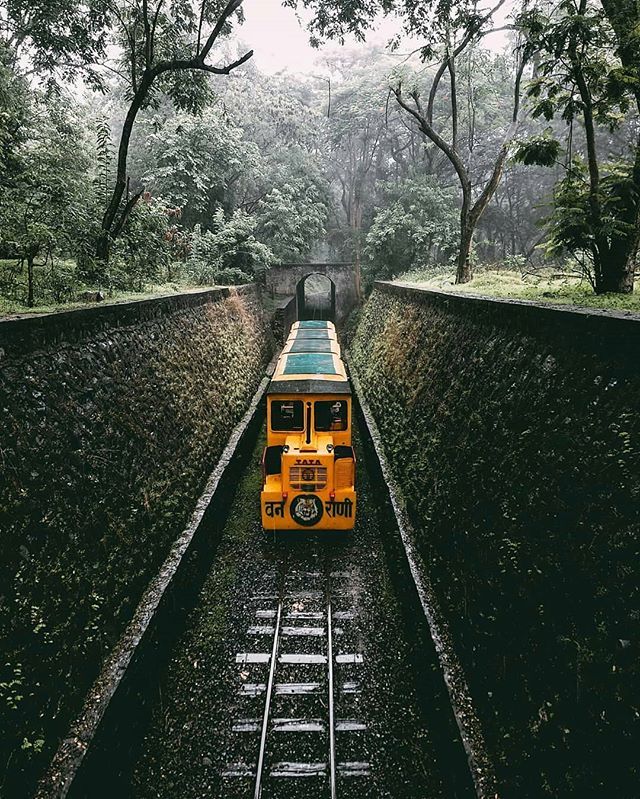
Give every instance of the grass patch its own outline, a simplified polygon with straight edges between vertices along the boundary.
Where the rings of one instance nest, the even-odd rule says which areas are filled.
[[[122,265],[116,263],[111,274],[111,287],[82,280],[74,259],[56,259],[54,264],[35,263],[34,268],[34,307],[29,308],[27,304],[28,289],[26,264],[14,259],[0,259],[0,316],[49,313],[93,306],[97,304],[126,302],[212,288],[215,284],[213,275],[210,283],[203,284],[185,269],[185,264],[174,262],[170,268],[165,264],[147,279],[140,279],[128,274]],[[104,300],[98,303],[92,299],[83,298],[83,293],[103,292]]]
[[[555,276],[551,270],[540,271],[534,275],[522,276],[520,272],[507,270],[487,269],[477,272],[472,281],[463,285],[454,285],[454,273],[435,275],[431,272],[416,270],[408,272],[398,277],[397,281],[415,283],[421,287],[458,293],[482,294],[493,297],[525,300],[608,310],[629,311],[640,313],[640,291],[629,294],[614,294],[596,295],[588,282],[575,277]]]
[[[142,300],[179,293],[193,292],[205,290],[214,286],[212,286],[175,282],[148,286],[142,292],[126,291],[115,291],[109,294],[105,293],[105,300],[100,302],[77,300],[59,303],[42,303],[30,308],[21,302],[0,295],[0,316],[7,316],[50,313],[102,305],[122,303],[134,300]],[[89,291],[98,289],[86,289]]]

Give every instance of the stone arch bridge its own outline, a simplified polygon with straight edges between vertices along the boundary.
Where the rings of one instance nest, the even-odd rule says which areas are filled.
[[[322,312],[325,317],[338,323],[342,322],[359,300],[360,293],[355,265],[349,262],[339,263],[289,263],[271,267],[265,274],[265,286],[267,295],[274,302],[277,325],[287,330],[292,322],[298,319],[313,318],[314,311],[309,302],[309,295],[305,288],[313,281],[322,283],[320,276],[328,279],[327,294],[327,306]]]

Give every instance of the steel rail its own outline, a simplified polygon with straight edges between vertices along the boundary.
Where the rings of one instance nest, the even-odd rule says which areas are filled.
[[[274,628],[274,636],[268,682],[266,692],[265,704],[262,725],[259,753],[256,769],[254,799],[260,799],[262,790],[262,776],[264,765],[269,716],[272,695],[279,643],[283,601],[280,596]]]
[[[335,740],[334,705],[333,641],[332,630],[332,611],[330,587],[328,584],[327,591],[327,614],[328,680],[329,738],[329,761],[330,783],[330,793],[331,799],[336,799],[336,763]]]

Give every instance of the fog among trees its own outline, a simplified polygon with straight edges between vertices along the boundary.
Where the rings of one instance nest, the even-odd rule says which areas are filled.
[[[264,74],[253,61],[250,41],[243,45],[243,1],[96,0],[40,3],[13,3],[0,9],[0,296],[14,305],[45,306],[76,300],[84,291],[141,291],[150,284],[209,285],[252,281],[273,264],[308,260],[353,261],[366,290],[373,280],[412,273],[447,274],[462,284],[487,265],[529,273],[545,270],[582,277],[597,293],[632,291],[638,244],[638,190],[640,186],[638,10],[632,2],[573,0],[514,4],[505,20],[504,3],[337,0],[288,0],[283,4],[304,10],[312,40],[319,45],[317,73]],[[366,44],[367,32],[386,13],[396,15],[405,33],[385,48]],[[488,49],[484,37],[498,26],[504,30],[504,50]],[[339,48],[344,35],[361,43]]]

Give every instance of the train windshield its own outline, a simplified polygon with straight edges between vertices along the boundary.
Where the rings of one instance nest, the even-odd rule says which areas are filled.
[[[342,400],[315,401],[315,430],[319,432],[339,431],[343,431],[347,430],[348,424],[348,412],[347,401]]]
[[[271,429],[276,432],[297,432],[304,430],[304,415],[303,402],[299,400],[273,400],[271,403]]]

